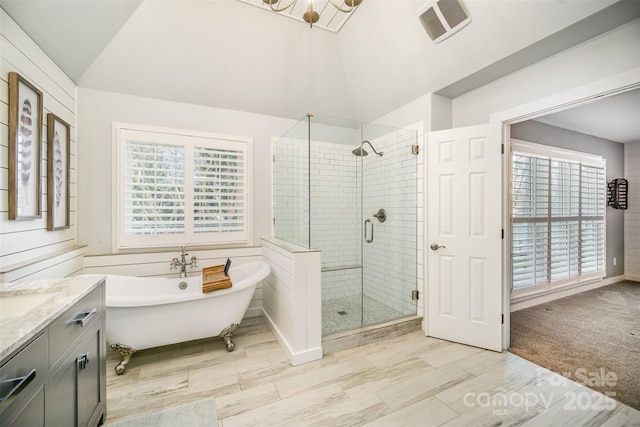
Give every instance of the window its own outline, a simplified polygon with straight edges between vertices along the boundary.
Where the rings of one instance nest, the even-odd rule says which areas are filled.
[[[113,134],[117,136],[117,162],[118,166],[117,183],[117,248],[168,246],[184,244],[224,244],[249,242],[251,213],[250,182],[252,143],[251,138],[239,138],[170,129],[155,128],[132,125],[115,125]]]
[[[605,277],[605,217],[606,197],[605,162],[602,157],[525,142],[512,140],[512,284],[514,296],[548,289],[554,286],[576,283],[584,280]]]

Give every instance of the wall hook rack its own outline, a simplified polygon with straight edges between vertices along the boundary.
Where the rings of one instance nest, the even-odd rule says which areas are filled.
[[[628,207],[628,181],[623,178],[617,178],[608,183],[607,194],[607,205],[612,207],[616,209],[626,210]]]

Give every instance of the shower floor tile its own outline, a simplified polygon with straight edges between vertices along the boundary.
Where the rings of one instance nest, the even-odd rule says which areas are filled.
[[[355,295],[346,297],[324,300],[322,303],[322,332],[323,336],[348,330],[356,329],[366,326],[393,320],[405,316],[400,312],[395,310],[367,296]],[[363,312],[362,308],[364,308],[364,317]]]

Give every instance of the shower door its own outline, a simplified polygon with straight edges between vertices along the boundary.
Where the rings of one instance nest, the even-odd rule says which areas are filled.
[[[418,230],[417,176],[418,156],[411,150],[417,143],[417,131],[392,128],[367,123],[362,130],[362,139],[361,148],[364,152],[357,152],[357,167],[361,215],[361,246],[362,326],[372,325],[416,314],[417,308],[416,294],[417,284],[417,252]]]

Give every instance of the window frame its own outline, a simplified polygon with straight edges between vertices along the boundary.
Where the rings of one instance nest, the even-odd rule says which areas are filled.
[[[201,246],[212,246],[233,245],[252,246],[253,239],[253,138],[189,130],[128,123],[113,122],[112,126],[114,175],[112,183],[113,187],[112,196],[113,215],[112,246],[114,251],[171,247],[184,245]],[[154,235],[126,235],[124,223],[125,209],[124,205],[125,185],[125,157],[127,137],[137,133],[147,137],[143,141],[156,144],[180,146],[185,148],[185,171],[184,175],[185,199],[184,209],[185,215],[185,233]],[[194,147],[207,147],[211,148],[230,149],[244,152],[243,174],[244,226],[242,231],[233,233],[213,232],[195,233],[194,222],[193,202],[194,186],[193,173],[188,173],[186,165],[192,164]]]
[[[607,225],[606,210],[606,159],[602,156],[516,139],[511,138],[509,162],[509,208],[510,238],[509,245],[510,251],[511,275],[509,276],[512,301],[528,297],[547,293],[560,289],[598,281],[606,277],[606,229]],[[603,168],[604,190],[602,203],[603,207],[602,219],[603,223],[603,254],[604,260],[603,269],[566,278],[553,280],[518,289],[514,288],[513,271],[514,253],[513,249],[514,227],[514,199],[513,195],[514,187],[514,152],[518,152],[536,157],[548,158],[550,167],[553,160],[559,160],[573,162],[583,165]],[[579,214],[578,218],[591,218],[588,216]],[[556,221],[549,220],[549,225]],[[566,217],[568,221],[574,217]],[[547,258],[551,259],[550,253]],[[547,269],[552,268],[547,265]]]

